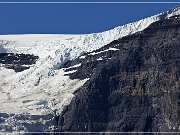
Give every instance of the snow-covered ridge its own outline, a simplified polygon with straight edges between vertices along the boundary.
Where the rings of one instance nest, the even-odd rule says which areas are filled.
[[[140,20],[136,22],[117,27],[111,30],[100,33],[87,34],[83,35],[66,35],[60,34],[46,35],[30,35],[27,34],[23,35],[0,35],[0,52],[7,52],[18,53],[33,54],[39,56],[39,59],[34,66],[29,69],[19,73],[15,73],[13,70],[2,68],[0,66],[0,105],[0,112],[20,113],[24,112],[28,112],[32,114],[45,114],[50,112],[55,109],[62,110],[64,105],[68,105],[73,97],[73,93],[86,82],[88,78],[84,80],[72,80],[67,76],[65,76],[65,71],[60,67],[68,60],[76,58],[80,56],[86,52],[90,52],[99,48],[111,42],[112,41],[145,29],[152,23],[163,19],[167,19],[172,16],[179,15],[180,13],[180,7],[171,10],[145,19]],[[24,102],[24,100],[28,100],[32,102]]]
[[[111,30],[106,31],[101,33],[85,34],[78,35],[52,34],[33,34],[11,35],[0,35],[0,45],[3,45],[3,49],[4,48],[8,50],[6,51],[15,52],[29,53],[37,55],[41,57],[47,57],[47,55],[54,57],[61,53],[64,54],[65,52],[67,53],[71,52],[70,54],[70,58],[72,59],[78,56],[82,53],[84,52],[88,52],[99,48],[111,42],[120,38],[143,30],[149,26],[152,23],[160,20],[167,19],[172,16],[179,15],[180,13],[180,7],[176,8],[150,17],[131,23],[117,27]],[[42,52],[48,52],[46,53],[40,53]],[[72,52],[73,49],[73,54]]]

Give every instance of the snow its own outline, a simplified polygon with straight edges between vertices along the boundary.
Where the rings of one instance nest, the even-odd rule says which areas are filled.
[[[39,85],[33,87],[34,82],[24,82],[27,80],[25,79],[22,80],[24,81],[16,80],[16,75],[12,70],[6,69],[6,70],[5,74],[0,72],[1,77],[0,79],[2,80],[3,77],[9,78],[10,74],[14,73],[14,79],[10,79],[13,82],[5,81],[6,80],[1,81],[1,86],[0,102],[1,106],[0,107],[1,113],[12,113],[16,114],[21,113],[25,113],[27,112],[33,115],[47,114],[54,110],[54,109],[58,109],[61,113],[63,106],[68,105],[68,101],[72,101],[70,100],[74,97],[73,93],[89,79],[79,80],[76,79],[72,80],[68,78],[70,77],[64,75],[71,72],[72,74],[72,71],[66,72],[65,73],[63,69],[61,69],[56,72],[56,76],[52,76],[47,79],[43,78],[39,84]],[[5,91],[4,88],[8,88],[8,86],[14,86],[14,88],[12,89],[8,89],[8,91]],[[19,84],[19,89],[21,90],[16,89],[15,87],[17,83]],[[52,104],[56,103],[56,105]],[[21,80],[23,76],[22,75]]]
[[[39,114],[47,114],[52,112],[56,109],[59,111],[56,113],[61,113],[64,107],[69,104],[74,96],[74,92],[79,88],[84,85],[89,78],[82,80],[75,79],[71,80],[67,74],[71,73],[76,72],[76,70],[65,72],[61,67],[64,63],[70,60],[77,58],[85,58],[82,54],[98,49],[111,42],[118,39],[123,37],[145,29],[152,23],[159,20],[163,19],[167,19],[172,16],[180,14],[180,9],[179,7],[167,12],[166,12],[131,23],[121,26],[115,28],[104,32],[80,35],[50,34],[35,34],[13,35],[0,35],[0,53],[4,52],[17,53],[33,54],[39,56],[39,60],[32,66],[28,69],[21,72],[15,73],[13,70],[0,67],[0,108],[0,112],[20,114],[22,113]],[[100,52],[89,54],[93,55],[107,51],[117,51],[118,49],[114,48],[110,48]],[[80,64],[68,68],[81,66]]]
[[[96,55],[104,52],[111,51],[118,51],[120,49],[114,48],[109,48],[109,49],[98,52],[93,52],[88,55]]]
[[[79,67],[81,66],[81,63],[78,64],[67,68],[65,69],[69,69]]]
[[[100,58],[97,59],[97,61],[99,61],[103,60],[101,56]]]
[[[78,58],[83,59],[87,56],[81,56]]]

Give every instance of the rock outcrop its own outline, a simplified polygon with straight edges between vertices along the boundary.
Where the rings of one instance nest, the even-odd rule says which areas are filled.
[[[64,67],[72,66],[81,63],[81,66],[67,70],[76,70],[78,71],[71,74],[69,74],[71,79],[78,79],[91,78],[74,94],[76,95],[70,105],[65,108],[59,120],[59,131],[84,132],[175,132],[180,131],[180,61],[180,16],[174,16],[169,19],[156,22],[152,24],[143,31],[124,37],[121,39],[114,41],[107,45],[93,52],[85,54],[77,59],[67,62]]]
[[[16,72],[20,72],[22,71],[30,68],[30,64],[31,65],[35,64],[39,57],[37,56],[36,56],[29,54],[22,54],[6,53],[0,53],[0,64],[1,64],[5,67],[9,69],[13,69]]]

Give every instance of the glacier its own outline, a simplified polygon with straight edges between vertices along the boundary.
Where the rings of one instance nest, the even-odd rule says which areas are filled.
[[[11,69],[7,69],[1,65],[0,66],[0,109],[0,113],[15,114],[25,114],[27,113],[31,115],[42,115],[53,114],[55,110],[58,116],[64,109],[63,108],[69,104],[74,96],[74,92],[90,79],[88,78],[81,80],[76,79],[72,80],[67,76],[68,72],[64,72],[66,68],[62,68],[63,64],[70,60],[77,58],[85,58],[84,54],[100,48],[115,40],[134,33],[142,31],[154,22],[164,19],[168,19],[173,16],[180,14],[180,6],[171,10],[131,23],[114,28],[114,29],[99,33],[73,35],[57,34],[33,34],[11,35],[0,35],[0,53],[15,53],[32,54],[40,57],[39,58],[38,61],[32,66],[28,69],[17,73]],[[82,65],[80,64],[74,65],[74,67]],[[75,70],[72,72],[76,72]]]

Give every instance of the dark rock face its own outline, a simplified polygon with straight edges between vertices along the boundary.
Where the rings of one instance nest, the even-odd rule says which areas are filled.
[[[30,65],[35,64],[37,60],[40,57],[28,54],[22,54],[6,53],[0,53],[0,63],[4,65],[5,65],[5,67],[9,69],[13,69],[16,72],[20,72],[22,71],[30,68]]]
[[[180,29],[180,19],[178,15],[169,19],[153,23],[153,24],[143,31],[123,38],[113,42],[98,50],[96,50],[94,55],[90,54],[84,54],[85,58],[79,58],[75,60],[67,62],[63,67],[68,67],[76,64],[81,63],[81,67],[74,68],[78,71],[69,75],[71,79],[79,79],[90,78],[90,80],[85,83],[85,85],[78,90],[75,97],[69,106],[67,106],[59,120],[59,131],[86,132],[175,132],[180,131],[180,79]],[[120,50],[114,50],[104,51],[110,48],[115,48]]]

